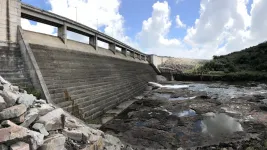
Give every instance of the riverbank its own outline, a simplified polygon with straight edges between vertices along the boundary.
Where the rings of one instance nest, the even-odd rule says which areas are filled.
[[[134,103],[119,116],[103,125],[100,129],[107,133],[119,137],[123,142],[133,146],[133,148],[140,149],[146,148],[153,149],[176,149],[180,148],[187,149],[191,148],[200,149],[222,149],[220,148],[246,150],[255,148],[258,149],[263,149],[267,148],[266,133],[265,133],[267,122],[267,115],[265,103],[267,96],[267,86],[264,84],[257,84],[231,85],[224,83],[170,82],[161,88],[147,91],[141,96],[142,98]]]
[[[263,72],[232,72],[228,73],[220,72],[214,72],[216,73],[203,74],[189,73],[175,74],[173,75],[175,80],[178,81],[236,81],[267,81],[267,73]]]

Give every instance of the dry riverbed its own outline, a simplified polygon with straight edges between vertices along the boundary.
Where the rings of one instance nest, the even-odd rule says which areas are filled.
[[[210,83],[195,83],[170,82],[168,85],[161,88],[147,91],[142,95],[137,98],[141,99],[134,103],[122,113],[112,120],[103,125],[101,128],[104,132],[114,135],[119,138],[125,143],[136,149],[218,149],[230,150],[233,149],[247,150],[258,149],[267,149],[267,134],[265,133],[267,121],[267,87],[265,84],[251,83],[242,84]]]

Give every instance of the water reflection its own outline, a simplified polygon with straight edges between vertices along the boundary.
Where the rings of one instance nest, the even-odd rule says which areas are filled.
[[[180,112],[174,115],[177,115],[179,117],[186,117],[195,116],[196,114],[196,112],[194,110],[190,109],[188,110],[187,110]]]
[[[220,114],[216,114],[210,115],[203,120],[201,122],[202,133],[206,133],[212,136],[213,137],[218,137],[224,134],[231,134],[238,131],[243,131],[243,129],[240,123],[238,122],[233,118],[225,114],[221,113]]]

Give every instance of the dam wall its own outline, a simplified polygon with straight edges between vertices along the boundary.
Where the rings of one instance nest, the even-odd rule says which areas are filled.
[[[58,37],[27,31],[24,31],[24,38],[29,44],[41,72],[50,95],[53,102],[67,111],[84,120],[89,120],[94,119],[115,106],[122,102],[130,99],[142,93],[146,86],[148,81],[154,81],[155,79],[156,73],[147,61],[132,57],[123,55],[120,51],[115,52],[99,47],[97,51],[91,45],[69,40],[64,44]]]
[[[84,120],[92,120],[103,114],[110,109],[125,101],[129,100],[143,92],[149,81],[154,81],[156,77],[156,73],[147,60],[147,55],[120,41],[103,33],[84,25],[67,18],[58,15],[23,3],[19,0],[0,0],[0,75],[14,84],[23,87],[34,86],[35,89],[41,92],[42,98],[46,99],[48,103],[56,104],[75,116]],[[23,30],[20,22],[21,18],[27,19],[53,26],[57,28],[57,35],[54,36]],[[89,42],[85,43],[69,40],[67,37],[68,31],[74,32],[89,38]],[[108,45],[107,49],[102,48],[98,45],[98,41],[102,41]]]

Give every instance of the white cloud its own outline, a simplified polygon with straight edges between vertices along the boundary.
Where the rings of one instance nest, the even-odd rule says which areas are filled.
[[[180,20],[180,16],[178,14],[176,17],[176,23],[178,28],[185,28],[186,26],[186,24],[185,24]]]
[[[52,26],[41,23],[31,24],[29,20],[25,19],[21,19],[21,22],[22,28],[35,32],[38,32],[46,34],[54,35],[56,34],[54,34],[57,30],[58,29]]]
[[[51,6],[51,12],[55,13],[79,22],[92,28],[97,29],[103,28],[104,30],[103,32],[113,37],[131,45],[136,46],[136,45],[129,37],[125,35],[124,20],[123,16],[119,12],[120,0],[47,0]],[[35,26],[36,30],[35,31],[51,34],[51,30],[47,29],[48,30],[43,30],[39,24],[35,25],[29,25],[29,22],[23,20],[22,24],[24,29],[30,29]],[[88,37],[79,36],[74,33],[68,32],[68,38],[84,42],[88,41]]]
[[[243,49],[247,47],[255,45],[266,40],[267,38],[267,9],[266,11],[267,4],[267,0],[254,0],[252,6],[251,12],[248,13],[249,0],[201,0],[199,13],[201,14],[195,21],[194,25],[188,27],[186,36],[181,39],[168,39],[168,33],[171,26],[171,22],[169,19],[170,9],[167,2],[158,2],[153,5],[153,9],[152,16],[143,22],[143,26],[142,30],[139,34],[140,42],[144,48],[148,49],[150,53],[155,53],[159,55],[167,55],[179,57],[204,58],[212,58],[213,55],[220,55]],[[184,27],[183,23],[178,14],[176,18],[176,23],[178,27]],[[154,5],[164,7],[163,11]],[[172,41],[178,41],[176,42],[170,42]]]
[[[156,47],[161,48],[168,48],[181,45],[181,41],[177,39],[168,39],[167,36],[168,33],[172,24],[170,20],[170,7],[169,7],[167,2],[163,2],[157,2],[153,5],[153,9],[152,16],[143,22],[142,29],[142,31],[138,33],[137,37],[139,41],[140,46],[145,49],[148,49]]]
[[[183,0],[175,0],[176,4],[180,4],[178,3],[185,1]]]
[[[172,25],[171,15],[170,17],[171,9],[167,1],[153,3],[151,16],[142,22],[142,29],[136,36],[136,41],[125,35],[124,18],[119,12],[120,0],[48,0],[52,7],[51,11],[69,18],[76,20],[76,6],[77,8],[77,18],[79,22],[96,29],[102,28],[105,33],[142,50],[149,53],[154,53],[160,55],[165,55],[179,57],[204,58],[212,58],[213,55],[220,55],[225,54],[245,48],[267,40],[267,9],[267,0],[253,0],[250,12],[248,13],[249,0],[201,0],[200,3],[199,17],[195,21],[193,25],[186,24],[180,20],[180,14],[175,14],[176,17]],[[32,30],[47,33],[53,33],[55,30],[50,27],[41,24],[33,25],[24,20],[22,24]],[[184,37],[173,38],[169,38],[170,30],[173,25],[181,28],[185,28],[187,32]],[[79,37],[69,34],[69,36],[79,39]],[[88,38],[85,39],[80,37],[82,42],[84,39],[87,43]]]

